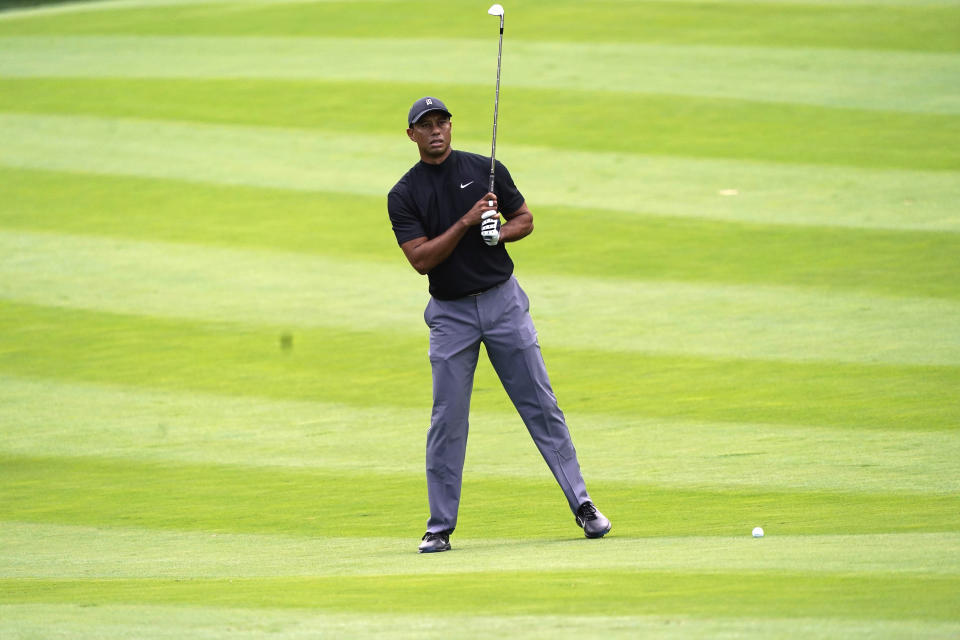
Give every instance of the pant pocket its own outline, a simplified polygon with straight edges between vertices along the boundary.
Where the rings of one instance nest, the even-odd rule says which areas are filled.
[[[423,313],[423,318],[426,325],[430,328],[433,315],[433,311],[434,301],[432,297],[431,297],[426,306]]]

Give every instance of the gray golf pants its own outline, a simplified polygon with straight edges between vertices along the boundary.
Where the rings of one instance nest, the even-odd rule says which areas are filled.
[[[430,299],[423,316],[430,329],[430,359],[433,377],[433,410],[426,446],[426,469],[430,515],[427,532],[451,531],[456,527],[468,430],[469,407],[481,341],[485,345],[490,361],[538,448],[564,493],[573,513],[582,503],[590,500],[564,417],[552,390],[529,312],[529,300],[514,277],[481,294],[450,301]]]

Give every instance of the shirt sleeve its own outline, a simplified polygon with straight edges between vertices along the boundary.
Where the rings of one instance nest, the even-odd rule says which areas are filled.
[[[494,188],[494,192],[497,196],[500,211],[509,214],[516,212],[524,204],[525,200],[523,196],[516,186],[508,170],[500,161],[496,161]]]
[[[397,241],[399,246],[418,237],[428,237],[419,217],[410,205],[409,201],[399,189],[394,189],[389,192],[387,200],[388,212]]]

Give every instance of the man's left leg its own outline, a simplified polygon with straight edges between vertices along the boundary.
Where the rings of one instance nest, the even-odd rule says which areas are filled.
[[[581,506],[591,502],[564,416],[553,393],[537,340],[536,332],[529,314],[529,302],[516,280],[512,279],[489,293],[497,295],[484,299],[481,308],[481,324],[488,355],[503,385],[523,420],[530,434],[561,487],[573,513],[577,514]]]

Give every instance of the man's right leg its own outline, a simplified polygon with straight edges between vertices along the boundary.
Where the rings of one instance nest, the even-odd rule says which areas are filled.
[[[427,526],[427,533],[451,532],[456,527],[469,422],[469,409],[475,371],[479,357],[480,333],[476,320],[476,306],[472,299],[452,301],[431,300],[424,315],[430,330],[430,357],[433,379],[433,408],[426,446],[426,470],[430,516]]]

